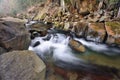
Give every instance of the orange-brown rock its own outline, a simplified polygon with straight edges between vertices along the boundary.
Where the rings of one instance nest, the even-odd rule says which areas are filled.
[[[86,35],[86,39],[89,40],[99,42],[103,42],[105,38],[106,33],[104,25],[104,23],[89,23],[88,25],[88,29]]]
[[[108,44],[114,44],[114,43],[118,45],[120,45],[120,22],[118,21],[115,21],[111,22],[106,22],[105,25],[108,36],[107,41]]]
[[[40,22],[39,21],[35,23],[28,26],[28,28],[32,35],[33,32],[37,32],[41,35],[39,36],[45,36],[47,34],[47,30],[51,28],[52,27],[51,23],[50,25],[48,24],[44,24],[46,23]]]
[[[71,47],[72,48],[77,51],[80,52],[85,52],[86,49],[85,48],[81,43],[75,40],[70,40],[69,44]]]

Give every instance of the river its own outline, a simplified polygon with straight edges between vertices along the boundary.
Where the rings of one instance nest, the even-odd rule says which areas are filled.
[[[78,38],[69,36],[61,33],[50,33],[43,37],[35,37],[31,42],[31,46],[30,44],[29,50],[30,50],[34,51],[37,55],[41,57],[46,64],[52,64],[58,67],[68,71],[72,71],[70,70],[77,72],[81,71],[93,74],[103,75],[110,76],[114,74],[115,75],[118,77],[119,77],[118,72],[119,74],[120,65],[119,60],[120,62],[120,50],[118,48],[112,47],[107,46],[109,45],[98,43],[87,41],[82,38]],[[69,46],[69,41],[72,39],[76,40],[80,42],[85,46],[86,50],[84,53],[81,53],[74,50]]]

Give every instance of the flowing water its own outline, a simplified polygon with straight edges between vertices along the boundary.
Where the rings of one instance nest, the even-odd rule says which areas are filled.
[[[71,37],[64,34],[56,33],[54,34],[49,34],[44,37],[37,37],[32,40],[29,49],[33,51],[38,55],[46,62],[51,62],[57,66],[68,70],[84,71],[93,73],[98,74],[111,74],[110,70],[111,70],[115,69],[116,71],[116,67],[118,69],[120,69],[120,62],[119,64],[120,58],[120,50],[116,48],[107,46],[106,44],[102,44],[93,42],[90,42],[80,38],[72,38],[80,42],[85,46],[87,50],[83,53],[78,52],[71,49],[69,45],[69,41],[71,38]],[[109,71],[107,68],[111,68],[110,69]]]

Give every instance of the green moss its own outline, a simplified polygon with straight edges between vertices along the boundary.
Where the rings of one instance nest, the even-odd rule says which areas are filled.
[[[116,31],[119,35],[120,33],[120,22],[116,22],[118,21],[114,22],[106,22],[106,26],[109,26],[116,34]]]
[[[118,0],[109,0],[109,4],[114,4],[120,1]]]

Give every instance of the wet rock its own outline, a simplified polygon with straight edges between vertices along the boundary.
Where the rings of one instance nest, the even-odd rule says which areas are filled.
[[[104,25],[104,23],[89,23],[88,28],[86,35],[86,39],[92,41],[99,42],[103,42],[105,38],[106,33]]]
[[[0,56],[0,74],[1,80],[45,80],[45,75],[46,67],[42,60],[34,53],[30,51],[12,51],[14,52],[9,52]]]
[[[0,47],[0,55],[6,52],[7,52],[4,48]]]
[[[42,22],[37,22],[28,26],[28,29],[32,35],[35,31],[36,32],[41,36],[45,36],[47,34],[47,30],[51,28],[52,26],[52,24],[46,24]]]
[[[0,47],[3,47],[6,51],[15,50],[23,50],[28,49],[28,48],[30,41],[30,36],[24,25],[24,22],[20,20],[12,18],[13,19],[8,18],[10,19],[6,18],[2,19],[4,18],[2,18],[0,21]]]
[[[105,25],[106,30],[108,35],[107,42],[106,43],[110,44],[114,44],[114,43],[118,45],[120,45],[120,22],[118,21],[114,21],[110,22],[106,22]]]
[[[73,30],[71,31],[75,32],[76,36],[79,37],[84,37],[85,36],[85,32],[87,28],[87,26],[88,24],[84,22],[74,22],[73,25]]]
[[[71,39],[69,43],[70,47],[79,52],[85,52],[86,49],[85,48],[81,43],[77,41],[72,39],[72,41]]]

